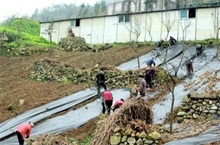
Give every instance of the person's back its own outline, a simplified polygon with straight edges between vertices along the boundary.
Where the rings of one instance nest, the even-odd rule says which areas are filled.
[[[155,78],[156,73],[155,75],[155,69],[152,67],[147,67],[145,73],[145,75],[146,73],[145,78],[147,85],[147,87],[152,88],[153,85],[152,82]]]
[[[171,36],[170,35],[170,40],[169,38],[170,44],[171,46],[176,45],[177,40]]]
[[[112,94],[110,90],[107,90],[103,92],[104,101],[105,100],[113,100]]]
[[[139,78],[140,82],[140,88],[139,92],[141,96],[145,96],[147,83],[146,82],[146,81],[143,77],[142,75],[139,76],[140,80]]]
[[[105,82],[105,77],[103,73],[98,73],[96,76],[96,81],[99,82]]]
[[[23,138],[25,138],[26,134],[29,138],[30,134],[30,133],[32,129],[30,124],[26,123],[21,125],[17,128],[16,132],[17,131],[20,132]]]
[[[32,128],[34,125],[32,122],[28,122],[30,123],[25,123],[20,125],[16,130],[16,134],[18,139],[19,145],[24,145],[24,138],[29,138]]]
[[[156,65],[154,59],[155,58],[150,58],[146,60],[146,64],[150,67],[151,67],[153,63],[154,67]]]
[[[100,88],[103,87],[106,91],[107,89],[107,87],[105,83],[105,77],[103,73],[104,72],[99,72],[96,76],[97,91],[98,93],[97,92],[99,98],[101,94],[100,92]]]
[[[102,93],[103,99],[102,105],[103,109],[102,113],[103,111],[103,115],[104,114],[107,108],[108,114],[110,114],[112,104],[113,100],[113,96],[110,90],[107,90]]]
[[[124,100],[122,99],[118,100],[117,100],[114,105],[113,111],[114,111],[120,107],[122,104],[123,106]]]
[[[125,102],[124,101],[120,99],[121,100],[117,100],[114,105],[114,107],[119,106],[117,105],[121,105]]]
[[[202,52],[202,45],[201,44],[197,44],[196,47],[196,55],[199,56]]]
[[[188,59],[185,61],[186,69],[186,74],[187,76],[191,76],[193,72],[193,64],[192,60]]]

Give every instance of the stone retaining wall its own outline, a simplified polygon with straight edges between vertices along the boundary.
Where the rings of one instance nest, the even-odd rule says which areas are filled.
[[[214,91],[216,92],[202,93],[192,93],[188,96],[184,97],[183,101],[177,114],[178,120],[179,123],[183,121],[185,119],[197,119],[210,116],[212,117],[216,117],[220,116],[220,95],[219,91]]]

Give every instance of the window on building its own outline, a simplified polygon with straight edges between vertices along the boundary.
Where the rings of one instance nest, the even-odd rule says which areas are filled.
[[[130,15],[125,15],[125,22],[130,22]]]
[[[187,17],[191,18],[195,18],[196,16],[196,9],[195,8],[191,8],[190,10],[189,8],[189,16]]]
[[[71,20],[71,27],[79,27],[80,25],[80,19],[74,19],[76,20]]]
[[[119,23],[128,22],[130,22],[130,15],[119,15]]]
[[[76,27],[79,27],[80,25],[80,19],[76,19]]]
[[[180,17],[183,18],[187,18],[187,10],[185,9],[183,10],[181,10],[181,14]]]
[[[119,15],[119,23],[124,22],[124,15]]]
[[[192,8],[188,9],[184,9],[180,11],[180,18],[195,18],[196,16],[196,9],[195,8]]]

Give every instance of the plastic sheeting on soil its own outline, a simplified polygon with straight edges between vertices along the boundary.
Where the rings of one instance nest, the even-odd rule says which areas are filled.
[[[205,132],[197,136],[191,138],[187,138],[179,140],[169,142],[164,145],[175,145],[179,144],[184,145],[198,145],[212,142],[216,141],[220,141],[220,125],[216,126],[213,126],[212,128]]]
[[[101,113],[101,104],[99,99],[77,110],[71,111],[64,115],[53,118],[44,122],[39,125],[35,126],[32,133],[32,137],[38,134],[47,133],[59,133],[69,129],[77,127],[84,124],[91,119],[97,116]],[[31,121],[36,122],[55,113],[49,113],[48,111],[56,110],[58,112],[63,111],[58,108],[64,105],[74,106],[74,104],[69,105],[69,100],[67,99],[60,104],[59,102],[60,100],[57,101],[58,105],[51,108],[51,104],[50,103],[44,106],[41,111],[33,109],[23,114],[22,115],[0,124],[0,136],[6,136],[12,133],[10,129],[14,130],[20,123]],[[209,70],[216,71],[218,68],[219,62],[211,61],[214,57],[216,53],[216,49],[206,49],[203,53],[204,55],[195,58],[193,65],[195,70],[194,75],[191,79],[186,79],[186,84],[189,83],[196,82],[196,81],[200,75]],[[154,123],[161,123],[164,119],[166,115],[170,110],[171,98],[172,98],[170,94],[165,96],[163,101],[153,106],[154,118]],[[202,82],[195,83],[194,86],[187,90],[184,90],[185,84],[178,85],[175,89],[175,107],[179,106],[184,96],[192,91],[197,90],[205,86],[204,81],[200,81]],[[167,55],[166,61],[169,61],[170,67],[168,63],[168,70],[173,71],[171,65],[179,65],[178,61],[180,60],[183,46],[178,45],[169,49]],[[160,49],[158,48],[153,51],[141,57],[140,56],[141,68],[147,67],[145,62],[147,58],[154,56],[157,65],[161,65],[164,67],[162,64],[165,53],[165,49]],[[119,66],[118,68],[124,70],[137,69],[137,60],[135,59]],[[128,97],[130,92],[121,89],[113,91],[114,101],[118,99]],[[192,47],[191,50],[186,50],[183,54],[185,59],[190,58],[195,52],[195,47]],[[2,142],[0,144],[13,144],[17,143],[17,138],[13,137]],[[89,99],[96,94],[96,90],[91,90],[87,89],[86,91],[90,92],[85,100]],[[81,96],[78,94],[71,99],[76,99],[76,96],[80,96],[75,101],[82,102],[84,96],[84,92],[83,90]],[[184,69],[184,65],[182,62],[178,76],[182,76],[185,74]],[[218,82],[216,86],[218,88],[219,84]],[[78,116],[76,118],[71,116]],[[64,122],[69,120],[71,122]]]
[[[216,61],[211,61],[216,55],[216,49],[207,49],[207,50],[203,52],[207,56],[205,60],[201,59],[200,57],[196,57],[193,64],[194,68],[194,74],[192,77],[185,80],[185,84],[181,84],[175,87],[174,94],[175,95],[174,108],[180,105],[181,102],[184,96],[193,91],[196,90],[198,91],[198,89],[206,85],[207,84],[207,80],[206,79],[202,80],[199,79],[199,77],[207,71],[211,71],[213,72],[218,70],[219,68],[215,66],[220,62]],[[166,114],[170,112],[172,97],[171,93],[169,93],[169,94],[163,97],[163,101],[157,104],[156,104],[152,107],[154,114],[154,123],[162,123],[164,119],[166,116]],[[193,83],[189,89],[185,90],[185,86],[190,83]],[[176,58],[171,61],[178,61],[179,58],[177,56]],[[201,80],[198,82],[195,80],[197,80]]]
[[[4,122],[0,124],[0,139],[1,139],[13,133],[13,129],[14,131],[18,125],[24,122],[30,122],[28,121],[36,122],[41,120],[56,113],[60,112],[69,108],[75,105],[87,100],[91,98],[97,94],[97,90],[95,89],[87,89],[82,91],[81,91],[66,97],[52,102],[42,106],[28,111],[22,114]]]
[[[69,112],[61,116],[55,117],[46,121],[41,123],[41,124],[35,126],[32,131],[31,136],[32,137],[36,136],[40,134],[51,133],[59,133],[63,132],[67,130],[76,128],[84,124],[93,118],[97,117],[102,111],[101,99],[96,99],[95,101],[84,106],[80,108]],[[114,99],[113,104],[118,100],[122,98],[125,99],[129,97],[130,96],[130,92],[129,89],[120,89],[116,90],[112,90],[113,96]],[[13,137],[9,139],[2,142],[0,142],[0,145],[7,145],[5,144],[16,145],[17,143],[17,138],[15,137]]]
[[[156,65],[161,65],[164,60],[160,58],[164,58],[166,50],[166,48],[156,48],[156,49],[148,53],[147,54],[140,57],[139,58],[140,64],[140,68],[145,68],[146,66],[146,60],[149,58],[155,57],[155,61]],[[171,60],[180,54],[181,54],[183,46],[181,45],[175,45],[177,46],[170,47],[170,48],[167,52],[167,57],[166,61],[170,61]],[[138,67],[137,58],[135,59],[133,59],[129,61],[118,66],[118,69],[123,70],[134,70],[138,69]],[[160,56],[160,57],[159,59],[158,56]]]

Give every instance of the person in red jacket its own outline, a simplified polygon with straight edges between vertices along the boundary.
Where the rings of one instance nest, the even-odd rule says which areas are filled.
[[[112,94],[110,90],[106,90],[102,93],[103,101],[102,103],[103,109],[102,113],[105,114],[106,109],[108,112],[108,114],[110,114],[111,108],[113,102],[113,98]]]
[[[114,111],[120,107],[122,104],[123,106],[124,100],[125,99],[121,99],[117,101],[116,101],[114,105],[113,111]]]
[[[32,128],[34,125],[32,122],[28,122],[30,123],[25,123],[21,125],[17,128],[16,133],[18,139],[19,145],[24,145],[24,138],[29,138],[30,136],[30,135]]]

